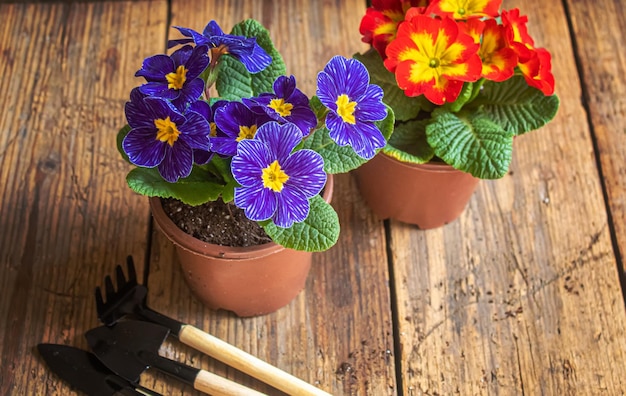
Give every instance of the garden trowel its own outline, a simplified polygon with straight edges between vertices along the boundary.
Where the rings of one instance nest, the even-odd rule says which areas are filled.
[[[37,349],[50,368],[62,379],[70,384],[74,388],[91,396],[161,396],[160,394],[131,382],[112,372],[98,360],[96,356],[91,353],[71,346],[56,344],[38,344]]]
[[[189,366],[166,358],[159,355],[158,350],[170,331],[165,327],[147,322],[132,320],[118,322],[114,327],[102,326],[88,331],[85,335],[90,346],[95,355],[111,370],[120,376],[132,381],[138,381],[141,373],[152,367],[192,385],[195,389],[212,395],[241,395],[258,396],[263,394],[251,389],[209,372]]]

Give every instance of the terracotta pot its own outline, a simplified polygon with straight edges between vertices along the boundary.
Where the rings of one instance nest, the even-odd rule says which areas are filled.
[[[159,198],[149,198],[153,217],[158,226],[165,235],[175,246],[186,282],[194,294],[203,304],[212,309],[223,309],[231,311],[242,317],[255,316],[270,313],[286,305],[295,298],[304,287],[312,261],[312,253],[285,248],[273,242],[249,247],[232,247],[215,245],[198,240],[177,227],[164,212]],[[329,175],[323,197],[329,203],[333,190],[333,176]]]
[[[462,213],[480,180],[467,173],[455,169],[447,164],[434,162],[420,165],[401,162],[383,153],[379,153],[370,161],[354,171],[361,194],[376,215],[382,219],[392,218],[407,223],[416,225],[421,229],[429,229],[442,226],[454,220]]]

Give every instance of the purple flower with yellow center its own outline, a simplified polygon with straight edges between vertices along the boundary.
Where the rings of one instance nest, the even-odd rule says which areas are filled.
[[[198,78],[208,65],[209,61],[207,54],[208,48],[204,46],[196,47],[184,46],[173,53],[171,56],[160,54],[145,59],[140,70],[134,75],[143,77],[148,81],[139,88],[143,94],[170,100],[179,110],[184,110],[186,106],[195,101],[200,97],[204,89],[204,83],[202,79]]]
[[[241,141],[237,148],[237,155],[233,157],[231,165],[232,174],[241,187],[235,188],[235,205],[244,210],[245,214],[250,220],[259,221],[270,219],[279,227],[289,228],[296,222],[302,222],[307,218],[310,208],[309,198],[319,194],[326,182],[326,175],[323,169],[324,162],[319,153],[307,149],[291,152],[302,140],[302,134],[294,124],[279,124],[275,122],[269,122],[260,127],[254,139]]]
[[[232,156],[236,154],[238,143],[246,139],[253,139],[255,136],[259,127],[271,120],[265,113],[258,113],[251,110],[245,105],[239,102],[229,102],[216,110],[215,115],[215,122],[217,129],[223,133],[211,138],[211,150],[219,154],[226,156]]]
[[[136,88],[131,92],[130,101],[126,103],[125,110],[128,123],[131,129],[122,142],[122,146],[130,161],[137,166],[150,168],[157,167],[160,174],[166,181],[173,183],[190,175],[194,159],[194,150],[208,151],[210,127],[206,119],[196,111],[188,110],[184,113],[179,112],[173,105],[164,99],[153,97],[147,97]]]
[[[318,74],[318,82],[317,95],[321,101],[330,111],[326,119],[326,126],[329,130],[331,138],[340,146],[350,145],[358,155],[365,159],[371,159],[375,154],[377,149],[384,147],[386,143],[384,136],[374,122],[384,119],[387,114],[385,105],[382,103],[383,93],[382,89],[377,85],[369,84],[369,75],[364,65],[356,59],[349,59],[339,56],[334,56],[327,64],[323,71]]]
[[[289,122],[296,124],[305,136],[309,134],[311,128],[315,127],[317,123],[317,119],[314,113],[309,106],[309,99],[303,92],[296,88],[296,82],[295,77],[279,76],[273,84],[274,93],[263,93],[258,97],[246,99],[242,99],[247,106],[254,111],[262,111],[274,120],[282,124]]]
[[[167,46],[172,47],[179,44],[184,44],[193,42],[197,45],[207,45],[211,52],[212,63],[216,63],[218,58],[224,54],[230,54],[241,62],[250,73],[257,73],[263,70],[272,63],[272,59],[263,48],[258,45],[254,37],[250,38],[234,35],[225,34],[216,22],[212,20],[205,27],[202,34],[191,29],[174,26],[187,39],[178,39],[169,41]]]

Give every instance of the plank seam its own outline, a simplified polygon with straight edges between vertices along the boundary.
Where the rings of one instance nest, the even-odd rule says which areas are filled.
[[[599,145],[591,115],[590,100],[590,94],[586,87],[586,78],[575,33],[568,0],[562,0],[562,4],[565,11],[566,19],[570,36],[576,68],[580,79],[580,86],[582,94],[582,105],[585,110],[596,163],[596,167],[600,181],[601,188],[604,201],[612,247],[616,262],[622,295],[625,306],[626,304],[626,275],[624,271],[624,266],[618,242],[616,230],[614,224],[614,220],[610,204],[607,185],[605,181],[600,155]]]
[[[385,238],[387,259],[389,278],[390,298],[391,314],[393,333],[394,357],[396,388],[396,394],[404,394],[404,388],[402,370],[402,355],[400,335],[400,324],[398,302],[399,304],[394,267],[393,253],[391,246],[391,234],[390,219],[385,219],[384,224]]]

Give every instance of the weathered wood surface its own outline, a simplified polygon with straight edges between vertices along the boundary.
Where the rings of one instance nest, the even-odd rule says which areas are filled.
[[[617,248],[622,265],[626,255],[626,163],[624,159],[626,151],[626,57],[623,33],[626,29],[626,15],[623,8],[625,4],[618,0],[604,0],[591,3],[569,0],[567,4],[570,12],[573,32],[575,39],[575,48],[579,61],[583,86],[583,96],[588,112],[594,137],[598,148],[602,174],[608,198],[608,203],[615,230]]]
[[[337,247],[317,255],[305,290],[288,306],[269,316],[247,319],[205,309],[188,292],[169,241],[150,226],[147,200],[130,192],[123,179],[128,167],[120,160],[114,145],[116,131],[124,122],[123,105],[131,88],[141,83],[133,75],[144,57],[164,51],[167,38],[178,36],[167,24],[187,26],[199,30],[212,18],[226,30],[243,18],[254,17],[267,26],[290,71],[308,94],[314,93],[316,73],[333,54],[349,55],[363,49],[357,27],[365,6],[363,1],[273,1],[166,0],[161,1],[0,4],[0,93],[0,289],[0,394],[66,395],[73,391],[48,370],[32,348],[41,341],[87,347],[82,333],[98,324],[92,290],[130,253],[139,264],[149,259],[149,305],[173,317],[195,325],[336,395],[503,394],[623,394],[626,390],[626,353],[624,304],[618,274],[626,243],[624,223],[624,53],[620,50],[625,18],[618,1],[504,1],[507,7],[518,6],[530,19],[530,31],[538,45],[551,49],[561,106],[557,119],[542,130],[517,139],[511,173],[501,180],[481,183],[461,219],[440,229],[423,231],[392,221],[387,228],[363,204],[350,174],[337,177],[333,204],[340,216],[342,235]],[[280,393],[173,340],[162,348],[162,354],[215,372],[270,394]],[[143,375],[142,384],[165,394],[197,394],[194,390],[160,374]]]
[[[133,254],[141,264],[146,256],[149,216],[148,203],[128,190],[123,177],[126,168],[115,148],[115,130],[125,121],[121,110],[134,80],[137,59],[162,49],[167,11],[166,2],[104,3],[72,3],[0,4],[2,23],[0,27],[0,89],[2,93],[0,119],[0,282],[0,395],[20,395],[69,394],[69,388],[50,372],[32,349],[40,342],[62,343],[88,348],[82,333],[98,324],[92,290],[125,254]]]
[[[542,129],[517,139],[511,173],[501,180],[481,183],[467,209],[458,221],[436,230],[422,231],[392,221],[390,243],[397,296],[403,394],[531,394],[561,395],[622,394],[626,389],[626,350],[624,306],[592,141],[565,13],[560,1],[531,0],[527,1],[505,1],[505,8],[519,7],[529,18],[529,30],[538,46],[549,48],[553,55],[553,67],[562,104],[555,121]],[[585,15],[581,8],[596,9],[598,2],[575,2],[581,20],[598,26],[594,37],[579,27],[577,36],[587,49],[582,54],[592,54],[598,42],[607,38],[606,53],[610,52],[610,40],[620,40],[622,30],[615,15],[607,19],[609,1],[602,1],[594,16]],[[613,151],[603,152],[603,163],[614,163],[623,169],[624,136],[622,129],[610,132],[617,142]],[[589,106],[600,112],[613,112],[613,100],[624,103],[617,93]],[[623,182],[617,169],[605,173],[607,185],[615,186],[615,194]],[[588,67],[610,68],[611,64],[583,56]],[[617,69],[606,70],[604,79],[623,78]],[[614,216],[615,224],[623,222],[623,205],[620,214]],[[618,213],[620,196],[613,205]],[[589,92],[607,92],[598,87]],[[602,144],[611,145],[608,135]]]

